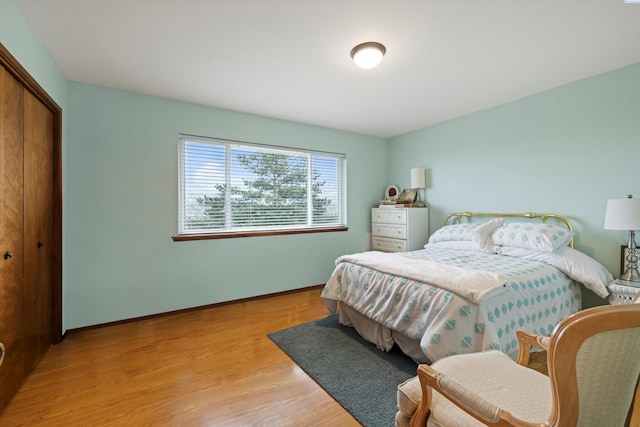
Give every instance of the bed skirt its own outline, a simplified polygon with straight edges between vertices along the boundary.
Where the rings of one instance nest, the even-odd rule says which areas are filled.
[[[401,350],[404,353],[410,357],[417,363],[432,363],[422,351],[420,347],[420,342],[409,337],[397,331],[391,329],[372,320],[345,304],[338,303],[338,307],[339,321],[341,325],[352,327],[366,340],[376,345],[378,349],[389,352],[395,343]]]

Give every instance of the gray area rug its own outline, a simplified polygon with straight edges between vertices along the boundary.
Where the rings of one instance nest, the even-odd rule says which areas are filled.
[[[352,327],[339,326],[337,314],[329,317],[272,333],[268,335],[286,354],[365,427],[389,427],[394,425],[394,418],[397,410],[396,403],[397,386],[407,379],[416,375],[417,364],[395,347],[388,353],[380,351],[372,344],[361,338]]]

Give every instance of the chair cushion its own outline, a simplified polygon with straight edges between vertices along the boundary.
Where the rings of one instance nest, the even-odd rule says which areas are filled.
[[[408,379],[397,387],[397,402],[399,413],[410,418],[416,410],[421,400],[421,387],[419,379],[416,375],[415,377]]]
[[[511,412],[515,416],[531,422],[543,423],[547,420],[551,412],[552,400],[550,385],[548,377],[531,369],[517,364],[511,358],[499,351],[488,351],[484,352],[459,355],[444,358],[434,363],[432,367],[447,376],[449,380],[457,382],[473,393],[478,399],[482,399]],[[484,426],[435,391],[432,398],[432,415],[434,423],[440,426]]]
[[[410,427],[410,421],[411,419],[403,414],[399,411],[397,411],[395,417],[395,427]]]

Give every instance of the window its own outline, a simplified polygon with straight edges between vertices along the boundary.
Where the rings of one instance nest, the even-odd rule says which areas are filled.
[[[181,135],[179,139],[180,149],[180,193],[179,236],[175,236],[173,240],[190,240],[193,236],[204,235],[208,238],[300,232],[331,231],[346,228],[346,156],[342,154],[293,149],[226,140]]]

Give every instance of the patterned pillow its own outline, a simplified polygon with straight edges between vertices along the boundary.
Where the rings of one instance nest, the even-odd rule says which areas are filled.
[[[448,241],[442,241],[429,243],[423,246],[426,248],[433,247],[447,249],[462,250],[477,251],[481,251],[481,249],[475,242],[471,241],[455,241],[452,240]]]
[[[573,235],[567,228],[552,224],[512,222],[514,223],[508,223],[497,229],[491,234],[491,238],[494,244],[500,246],[510,246],[541,251],[552,252],[560,248],[568,245]]]
[[[430,237],[428,242],[433,243],[445,241],[472,241],[472,231],[478,225],[476,224],[465,223],[463,224],[446,225],[435,231]]]

